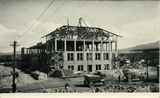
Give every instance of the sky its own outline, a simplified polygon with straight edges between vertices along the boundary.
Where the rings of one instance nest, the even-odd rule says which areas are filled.
[[[98,27],[122,36],[122,38],[118,38],[118,48],[121,49],[135,46],[140,44],[144,44],[158,41],[160,37],[159,32],[159,22],[160,24],[159,15],[159,9],[160,11],[159,1],[84,1],[76,1],[74,0],[70,1],[60,0],[62,1],[55,0],[39,19],[38,18],[47,7],[53,0],[0,0],[0,52],[12,52],[13,50],[12,46],[9,45],[14,43],[12,41],[17,41],[19,45],[17,48],[18,52],[22,47],[29,47],[35,45],[39,42],[45,42],[45,38],[41,38],[41,37],[62,26],[67,24],[67,17],[69,20],[69,25],[78,26],[78,21],[81,16],[88,26],[94,27]]]

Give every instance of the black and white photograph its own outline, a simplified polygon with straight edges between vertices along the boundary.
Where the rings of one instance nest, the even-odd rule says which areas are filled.
[[[69,94],[74,93],[87,93],[91,94],[95,93],[108,94],[112,93],[115,94],[119,93],[121,94],[154,93],[159,94],[159,75],[160,63],[159,65],[160,57],[159,55],[160,39],[159,29],[160,25],[160,1],[131,1],[85,0],[79,1],[81,0],[0,0],[0,94],[19,93],[27,94],[30,93],[39,93],[60,94],[65,93]]]

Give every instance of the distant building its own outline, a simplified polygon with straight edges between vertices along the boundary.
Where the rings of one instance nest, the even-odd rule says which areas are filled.
[[[144,59],[148,61],[149,59],[150,65],[156,66],[157,64],[158,66],[159,58],[159,48],[152,48],[150,49],[135,49],[131,50],[132,55],[133,54],[137,54],[135,57],[138,59],[136,60],[143,59]]]
[[[153,48],[152,47],[150,48],[144,48],[142,47],[135,49],[130,50],[130,53],[121,53],[117,56],[121,57],[125,57],[130,59],[131,61],[132,62],[144,60],[147,62],[149,61],[149,65],[154,66],[158,65],[160,59],[159,58],[159,46]]]

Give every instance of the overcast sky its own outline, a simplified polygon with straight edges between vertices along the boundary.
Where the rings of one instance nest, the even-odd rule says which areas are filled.
[[[0,3],[0,52],[10,52],[14,49],[10,46],[14,40],[19,41],[20,46],[16,47],[18,51],[22,47],[28,47],[34,45],[39,42],[45,40],[44,38],[42,39],[41,37],[49,33],[59,27],[67,24],[67,17],[69,20],[69,24],[77,26],[78,24],[78,18],[82,17],[88,26],[97,27],[104,29],[124,37],[118,39],[118,49],[130,47],[137,45],[154,42],[159,40],[159,1],[67,1],[63,0],[59,1],[54,1],[48,9],[38,21],[36,21],[37,19],[45,9],[51,2],[53,0],[1,0]],[[21,39],[21,37],[33,24],[33,26]],[[52,14],[52,15],[45,23],[44,21]],[[60,6],[63,4],[62,8]],[[60,8],[57,10],[58,6]]]

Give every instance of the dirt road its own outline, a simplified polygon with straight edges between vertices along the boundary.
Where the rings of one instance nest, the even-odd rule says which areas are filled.
[[[35,80],[28,74],[26,74],[21,71],[17,69],[15,70],[18,71],[20,73],[16,83],[17,85],[17,90],[18,90],[22,93],[42,93],[48,91],[46,90],[50,90],[52,94],[56,89],[59,89],[64,88],[66,82],[70,84],[71,89],[75,90],[80,93],[83,93],[92,92],[93,89],[98,88],[102,90],[104,90],[106,88],[102,83],[96,84],[94,88],[90,88],[84,85],[83,80],[84,82],[84,77],[70,78],[63,79],[54,77],[49,77],[48,80]],[[129,86],[136,87],[140,87],[142,86],[142,82],[141,81],[137,81],[130,83],[132,84],[127,83],[123,83],[119,84],[118,83],[115,72],[117,72],[114,70],[106,71],[107,76],[108,80],[114,80],[109,84],[107,85],[120,85],[124,87],[131,87]],[[12,87],[11,88],[12,82],[12,74],[11,76],[7,76],[7,77],[1,77],[1,82],[0,93],[5,92],[5,90],[9,90],[7,92],[11,91]],[[148,84],[151,88],[151,92],[158,92],[157,88],[159,87],[158,84],[158,83],[149,82],[145,83]],[[5,72],[1,74],[4,76],[4,73],[6,72],[6,73],[10,75],[10,71],[12,71],[12,68],[8,67],[0,66],[0,68],[1,72],[4,70]],[[8,85],[8,87],[3,87],[4,85]],[[114,74],[115,76],[111,75]],[[113,78],[114,76],[114,79]]]
[[[30,84],[25,86],[17,87],[22,93],[43,93],[47,91],[47,90],[51,90],[49,92],[51,93],[55,91],[57,89],[65,88],[64,87],[65,83],[68,82],[71,88],[72,89],[77,91],[75,92],[82,93],[90,93],[94,90],[92,89],[98,88],[102,90],[104,91],[102,92],[106,92],[103,90],[107,87],[105,86],[101,83],[97,83],[94,88],[90,88],[88,87],[83,84],[83,77],[79,77],[77,78],[70,78],[66,79],[54,78],[50,78],[47,80],[40,82]],[[141,81],[137,81],[130,83],[121,83],[119,84],[118,81],[114,81],[116,82],[112,82],[109,84],[108,85],[120,85],[126,88],[129,87],[142,87],[142,83]],[[158,87],[158,83],[155,83],[149,82],[145,84],[151,85],[150,86],[151,92],[154,91],[156,90],[154,89]]]

